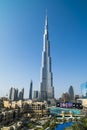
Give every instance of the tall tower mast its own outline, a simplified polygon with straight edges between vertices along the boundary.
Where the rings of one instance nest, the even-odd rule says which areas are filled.
[[[40,88],[41,98],[42,100],[46,100],[54,98],[54,94],[53,79],[53,75],[51,71],[51,64],[50,49],[50,43],[49,39],[48,26],[48,18],[46,15],[45,26],[43,38],[43,45],[42,58],[42,62],[41,75],[41,79]]]

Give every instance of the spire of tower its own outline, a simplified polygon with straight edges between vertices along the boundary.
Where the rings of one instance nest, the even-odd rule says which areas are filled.
[[[48,26],[48,18],[47,13],[46,13],[45,26],[44,35],[46,35],[46,38],[49,39]]]
[[[47,35],[48,32],[48,16],[46,14],[45,25],[45,31]]]
[[[47,9],[46,10],[46,24],[48,24],[48,20]]]

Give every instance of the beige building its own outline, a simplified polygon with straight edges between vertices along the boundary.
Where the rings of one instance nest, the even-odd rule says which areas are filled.
[[[7,108],[14,108],[14,109],[18,107],[20,107],[21,109],[23,102],[24,101],[20,100],[18,101],[11,101],[13,102],[9,101],[3,101],[4,107]]]
[[[23,104],[23,110],[25,113],[29,113],[33,116],[34,115],[42,115],[40,116],[45,115],[47,114],[46,103],[40,102],[27,102]]]
[[[87,107],[87,99],[77,99],[77,103],[80,103],[84,106],[82,107]]]
[[[4,107],[7,108],[11,108],[11,102],[9,101],[3,101]]]
[[[38,116],[36,115],[40,116],[48,114],[47,113],[47,108],[46,110],[47,103],[45,102],[37,102],[30,100],[28,100],[24,101],[21,100],[17,101],[11,101],[13,102],[8,101],[4,101],[4,107],[7,109],[3,111],[0,115],[0,119],[4,125],[7,124],[11,123],[15,118],[20,116],[21,114],[24,115],[24,114],[32,116]],[[12,107],[12,111],[11,109]],[[21,109],[18,109],[19,108]]]

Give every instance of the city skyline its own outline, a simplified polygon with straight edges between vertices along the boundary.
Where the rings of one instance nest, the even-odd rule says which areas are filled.
[[[63,92],[67,92],[70,86],[72,85],[74,89],[75,94],[81,94],[80,85],[87,81],[87,44],[87,9],[86,7],[87,3],[80,0],[75,1],[75,0],[71,1],[67,0],[66,1],[48,0],[44,0],[35,2],[35,0],[22,0],[17,1],[17,0],[13,1],[9,0],[9,1],[4,0],[0,2],[0,97],[8,94],[9,90],[12,86],[16,88],[25,88],[25,97],[29,95],[29,83],[31,78],[33,81],[33,86],[34,90],[40,90],[40,75],[41,59],[41,55],[43,43],[43,39],[44,21],[46,14],[45,10],[47,9],[47,13],[49,18],[49,31],[51,46],[52,68],[53,75],[54,79],[55,97],[60,97]]]

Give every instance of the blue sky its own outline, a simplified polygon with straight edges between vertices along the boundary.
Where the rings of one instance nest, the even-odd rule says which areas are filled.
[[[28,97],[29,91],[30,80],[33,79],[33,86],[35,90],[39,90],[40,86],[40,74],[42,53],[43,39],[44,25],[46,13],[46,8],[48,13],[49,35],[51,49],[52,65],[53,78],[55,90],[55,96],[60,97],[62,93],[68,91],[70,84],[74,87],[75,94],[80,94],[80,84],[87,81],[87,0],[12,0],[0,0],[0,96],[4,96],[9,93],[10,86],[21,89],[23,86],[25,89],[25,97]]]

